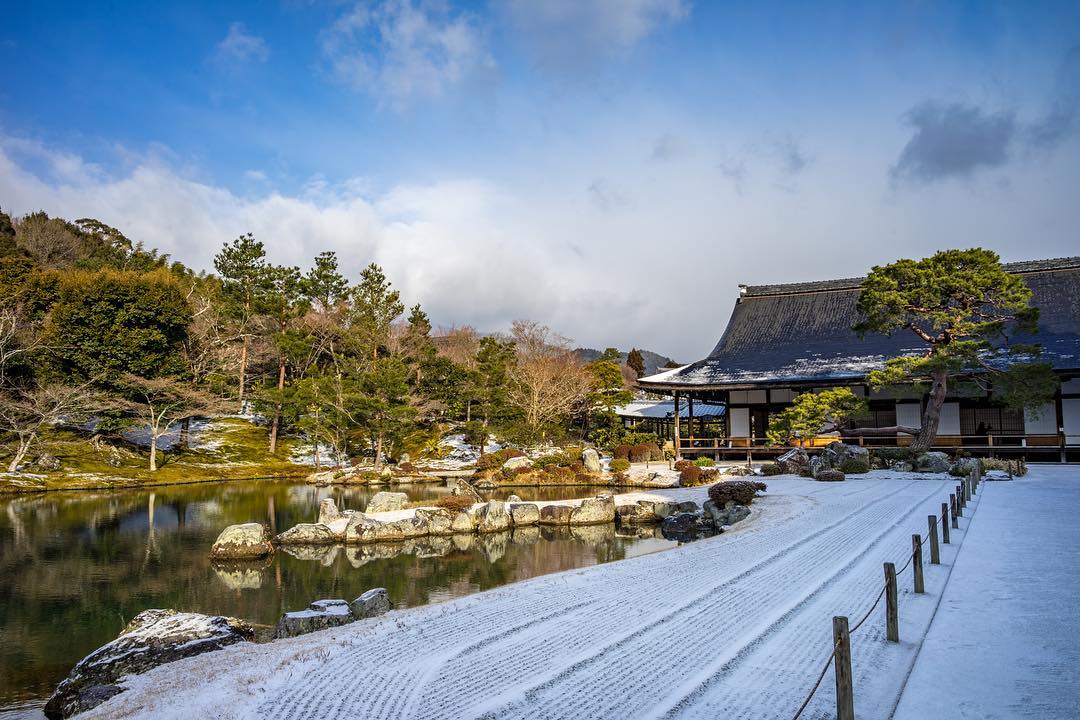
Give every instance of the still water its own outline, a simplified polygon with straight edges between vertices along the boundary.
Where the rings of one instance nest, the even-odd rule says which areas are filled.
[[[270,561],[215,566],[208,558],[209,547],[224,526],[259,520],[279,532],[299,522],[314,522],[320,499],[334,496],[340,507],[362,510],[373,491],[365,488],[319,488],[286,480],[183,485],[145,490],[0,496],[0,719],[43,718],[40,707],[73,665],[90,651],[113,639],[130,619],[146,608],[165,608],[235,616],[259,624],[274,624],[285,610],[301,609],[317,598],[353,598],[371,587],[386,587],[397,608],[438,602],[535,576],[622,559],[675,546],[667,539],[618,537],[613,525],[582,528],[524,528],[514,534],[421,539],[407,543],[278,551]],[[599,487],[513,489],[523,499],[557,499],[595,494]],[[435,485],[394,487],[414,499],[432,499],[447,491]]]

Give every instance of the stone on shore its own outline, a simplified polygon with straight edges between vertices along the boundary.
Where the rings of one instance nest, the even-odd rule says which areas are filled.
[[[290,544],[309,545],[333,544],[337,539],[331,528],[326,525],[317,523],[301,523],[279,534],[274,540],[279,544],[288,545]]]
[[[392,607],[387,590],[383,588],[375,588],[367,591],[357,598],[349,605],[353,618],[357,620],[381,615],[389,611]]]
[[[540,509],[539,525],[569,525],[572,509],[569,505],[544,505]]]
[[[278,622],[274,635],[275,639],[294,637],[324,629],[351,623],[354,619],[349,603],[340,599],[316,600],[305,610],[290,612],[286,612]]]
[[[427,523],[428,533],[435,536],[444,536],[453,534],[453,521],[455,516],[453,512],[444,508],[421,508],[416,510],[416,517],[420,518]]]
[[[572,509],[569,523],[575,525],[588,525],[614,522],[615,516],[615,508],[614,497],[608,493],[592,498],[585,498],[580,505]]]
[[[590,474],[600,474],[602,470],[599,454],[594,448],[586,448],[582,453],[582,461],[585,471]]]
[[[620,524],[627,524],[631,525],[642,524],[650,524],[660,521],[653,509],[657,504],[656,502],[647,500],[640,500],[633,504],[617,505],[616,510],[617,516]]]
[[[914,468],[916,472],[937,473],[945,473],[949,471],[950,467],[950,462],[949,457],[946,453],[938,451],[932,451],[919,454],[914,461]]]
[[[390,512],[404,509],[408,501],[408,497],[406,493],[402,493],[385,491],[380,491],[373,496],[369,501],[365,511],[367,513]]]
[[[246,523],[228,526],[221,532],[211,548],[210,557],[214,559],[231,559],[260,558],[273,553],[273,548],[269,531],[262,523]]]
[[[514,527],[534,525],[538,524],[540,519],[540,511],[538,506],[533,503],[515,503],[510,505],[512,520]]]
[[[343,517],[342,513],[337,507],[333,498],[325,498],[320,502],[319,509],[318,523],[327,525]]]
[[[493,500],[487,503],[475,512],[476,522],[476,532],[481,533],[505,532],[511,528],[511,517],[504,502]]]
[[[526,469],[531,468],[533,463],[531,459],[525,456],[516,457],[510,458],[503,463],[502,469],[510,471],[521,469]]]
[[[66,718],[94,707],[122,691],[115,683],[125,676],[144,672],[156,666],[219,649],[240,641],[253,639],[254,631],[250,625],[234,618],[178,612],[174,610],[152,609],[138,614],[116,639],[95,650],[78,663],[60,684],[45,706],[44,713],[51,719]]]

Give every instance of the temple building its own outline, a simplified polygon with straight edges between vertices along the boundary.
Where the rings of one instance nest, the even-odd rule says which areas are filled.
[[[708,357],[688,365],[639,379],[640,386],[649,392],[671,396],[675,448],[679,455],[739,456],[776,454],[785,448],[770,447],[765,435],[770,416],[789,406],[798,393],[845,385],[868,400],[870,414],[857,427],[919,427],[926,398],[914,388],[873,391],[866,383],[867,372],[883,367],[886,358],[926,352],[926,346],[911,332],[860,337],[851,329],[859,317],[856,309],[862,278],[742,287],[723,335]],[[1033,460],[1080,460],[1080,257],[1004,264],[1005,269],[1022,277],[1033,292],[1032,304],[1041,310],[1037,335],[1013,338],[1015,342],[1038,343],[1043,347],[1042,360],[1051,363],[1062,384],[1052,404],[1020,412],[996,402],[993,392],[969,383],[952,382],[942,413],[936,447],[1007,456],[1023,455]],[[695,422],[693,405],[722,405],[727,412],[712,413],[714,421],[704,426]],[[872,445],[905,445],[912,439],[907,434],[894,437],[866,437],[851,441]],[[833,434],[809,441],[819,445],[837,439]]]

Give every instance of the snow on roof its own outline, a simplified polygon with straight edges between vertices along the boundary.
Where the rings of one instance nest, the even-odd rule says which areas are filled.
[[[660,401],[634,401],[626,405],[616,408],[613,412],[622,417],[629,417],[659,419],[673,418],[674,404],[672,400],[662,400]],[[697,402],[694,406],[694,418],[724,415],[725,409],[724,405]],[[688,403],[683,401],[680,405],[680,417],[686,419],[689,415]]]

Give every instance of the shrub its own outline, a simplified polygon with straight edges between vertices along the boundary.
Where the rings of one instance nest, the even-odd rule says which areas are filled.
[[[758,492],[766,489],[765,483],[743,480],[729,480],[716,483],[709,487],[708,493],[710,498],[717,506],[723,508],[730,500],[740,505],[747,505],[751,503]]]
[[[674,469],[681,472],[682,471],[689,467],[694,466],[694,464],[691,460],[683,459],[675,462]]]
[[[681,470],[680,475],[680,484],[685,487],[695,486],[701,483],[701,479],[702,469],[690,462],[688,466]]]
[[[861,474],[869,472],[870,468],[869,462],[853,458],[849,458],[842,462],[837,469],[845,474]]]
[[[444,495],[436,500],[433,504],[437,507],[457,511],[462,511],[470,509],[474,503],[472,498],[462,495]]]
[[[515,457],[520,457],[526,454],[520,450],[515,448],[507,448],[495,452],[486,454],[478,459],[476,465],[477,469],[482,470],[496,468],[500,467],[508,460]]]
[[[651,449],[648,444],[637,444],[630,448],[629,458],[631,462],[645,462],[650,460],[652,456]]]
[[[716,481],[720,476],[719,469],[715,468],[701,468],[701,480],[703,483]]]
[[[617,459],[629,459],[631,448],[629,445],[623,444],[616,447],[613,452],[613,457]]]
[[[705,457],[700,457],[695,460],[694,464],[701,468],[712,467],[716,464],[711,458]]]
[[[990,470],[1001,470],[1009,472],[1015,476],[1024,476],[1027,472],[1026,462],[1022,459],[1016,460],[1006,460],[994,458],[983,458],[981,461],[984,472]]]
[[[542,469],[554,466],[570,466],[575,464],[579,459],[567,452],[561,452],[552,455],[544,456],[534,460],[533,467],[537,469]]]
[[[762,475],[767,476],[776,476],[784,473],[783,469],[779,464],[774,462],[775,463],[766,463],[761,468]]]
[[[880,448],[875,448],[871,451],[873,456],[880,458],[887,464],[896,461],[911,461],[913,458],[913,454],[909,448],[899,447],[884,447]]]
[[[610,466],[611,472],[616,473],[620,473],[628,471],[631,465],[628,459],[622,458],[616,458],[611,461]]]
[[[816,480],[824,482],[836,482],[845,480],[845,476],[842,471],[834,469],[824,469],[819,471],[815,477]]]

